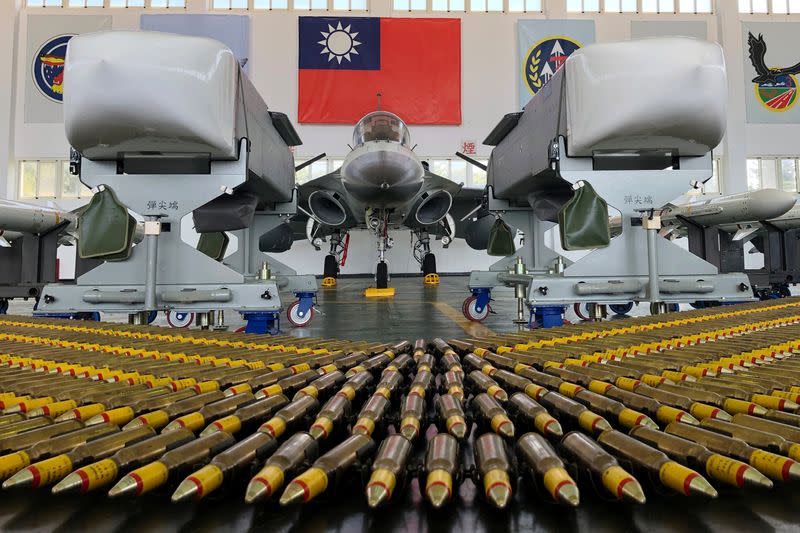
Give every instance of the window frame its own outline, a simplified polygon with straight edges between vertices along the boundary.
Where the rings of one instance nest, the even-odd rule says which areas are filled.
[[[516,15],[523,14],[530,14],[535,15],[544,13],[544,3],[549,0],[540,0],[540,10],[527,10],[527,0],[521,0],[524,7],[524,11],[511,11],[509,7],[509,0],[502,0],[502,10],[488,10],[490,0],[483,0],[486,2],[487,10],[473,9],[470,4],[470,0],[464,0],[464,9],[450,9],[450,0],[448,0],[448,10],[434,10],[432,4],[432,0],[424,0],[425,8],[415,9],[411,8],[413,0],[405,0],[408,4],[408,8],[398,8],[396,2],[400,0],[392,0],[391,11],[397,13],[473,13],[496,14],[512,14]]]
[[[738,0],[738,11],[740,15],[763,16],[769,15],[786,16],[800,15],[800,3],[795,4],[790,0],[784,0],[786,4],[786,11],[776,11],[774,7],[776,0],[766,0],[766,11],[759,11],[757,12],[753,10],[753,4],[755,0]],[[742,10],[742,4],[746,2],[749,6],[749,10]]]
[[[17,161],[17,168],[18,172],[16,196],[18,200],[78,200],[90,198],[93,194],[91,189],[80,182],[77,176],[74,177],[79,181],[81,188],[77,196],[64,194],[65,177],[68,175],[70,162],[68,159],[50,158],[42,158],[40,159],[22,159]],[[40,165],[43,163],[54,163],[56,168],[54,195],[40,195]],[[23,165],[32,163],[36,163],[35,190],[34,196],[25,196],[23,193],[24,188],[23,183],[24,174],[23,169]]]
[[[691,0],[695,9],[683,11],[680,7],[680,0],[673,0],[673,9],[670,11],[660,11],[660,5],[663,0],[654,0],[658,7],[656,11],[644,11],[643,0],[636,0],[636,6],[635,11],[622,11],[622,4],[624,0],[619,0],[620,7],[620,11],[614,10],[609,10],[606,6],[607,0],[598,0],[598,11],[591,10],[587,11],[585,8],[585,0],[578,0],[581,4],[581,10],[570,10],[566,0],[564,0],[564,4],[567,14],[593,14],[598,13],[616,15],[674,15],[698,15],[705,16],[715,14],[715,0],[709,0],[709,11],[698,11],[698,0]]]
[[[186,9],[188,0],[163,0],[168,5],[162,6],[153,6],[153,0],[143,0],[143,5],[139,6],[130,6],[126,3],[131,0],[125,0],[125,6],[112,6],[110,0],[103,0],[102,6],[88,6],[83,2],[84,5],[70,5],[70,0],[58,0],[61,5],[46,5],[46,2],[53,0],[26,0],[23,5],[24,8],[38,9],[47,8],[51,9],[56,8],[76,10],[81,9],[154,9],[158,10],[165,9],[177,10],[178,9]],[[182,2],[182,5],[169,5],[174,2]]]

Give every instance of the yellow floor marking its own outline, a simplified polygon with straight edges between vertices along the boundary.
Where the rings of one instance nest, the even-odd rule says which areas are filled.
[[[450,319],[462,328],[467,333],[472,336],[483,336],[494,335],[494,331],[478,322],[471,321],[465,318],[462,313],[446,303],[442,302],[433,302],[434,307],[441,313]]]

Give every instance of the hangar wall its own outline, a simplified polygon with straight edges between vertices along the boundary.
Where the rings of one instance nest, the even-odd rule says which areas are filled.
[[[445,16],[459,16],[462,20],[462,107],[463,123],[459,126],[411,126],[412,139],[420,156],[451,157],[464,140],[480,141],[503,114],[515,110],[517,105],[516,22],[519,18],[595,18],[597,42],[630,39],[632,20],[706,21],[709,38],[720,41],[725,49],[729,71],[729,108],[728,135],[716,152],[721,158],[724,193],[746,191],[745,160],[748,156],[799,154],[800,125],[746,125],[742,60],[745,53],[741,33],[741,20],[800,20],[799,16],[742,16],[736,10],[736,1],[717,0],[714,15],[567,14],[564,0],[544,0],[545,12],[541,14],[518,14],[450,13]],[[44,14],[101,14],[113,16],[113,29],[138,29],[141,9],[22,9],[23,0],[7,0],[0,3],[0,77],[14,82],[0,84],[0,169],[8,170],[0,175],[0,191],[15,199],[17,193],[17,160],[26,159],[67,158],[68,148],[61,124],[25,124],[24,119],[24,82],[30,74],[26,59],[27,18]],[[296,123],[297,109],[297,18],[302,12],[251,13],[251,44],[250,75],[271,108],[286,112]],[[325,152],[332,157],[345,156],[352,129],[349,125],[297,125],[304,143],[296,152],[298,159]],[[438,244],[434,247],[441,272],[463,272],[488,266],[493,260],[457,241],[448,252],[442,253]],[[358,233],[353,237],[350,260],[343,273],[372,272],[374,261],[372,237],[366,233]],[[321,270],[322,256],[304,242],[297,243],[291,252],[280,257],[300,271],[312,273]],[[418,272],[417,264],[411,259],[408,232],[398,232],[389,259],[395,272]],[[411,16],[391,11],[391,0],[371,0],[370,16]],[[187,0],[187,13],[222,12],[208,9],[208,0]],[[489,156],[489,147],[478,145],[478,156]],[[62,201],[64,207],[75,208],[79,202]],[[338,12],[311,12],[335,16]],[[146,12],[172,12],[151,9]]]

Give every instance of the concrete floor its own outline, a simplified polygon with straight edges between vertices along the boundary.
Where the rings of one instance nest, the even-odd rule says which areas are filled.
[[[294,328],[286,319],[285,313],[281,315],[282,332],[301,337],[330,337],[356,340],[395,341],[437,337],[448,338],[484,335],[499,332],[516,331],[516,326],[511,322],[516,316],[517,303],[511,289],[499,288],[492,291],[491,314],[483,323],[471,322],[464,317],[461,310],[463,300],[471,295],[467,288],[468,276],[442,276],[439,286],[425,286],[419,277],[394,277],[390,284],[397,289],[394,297],[365,298],[363,290],[373,284],[372,278],[352,277],[340,279],[336,288],[320,288],[317,297],[317,304],[312,322],[304,328]],[[12,300],[9,310],[10,314],[31,315],[33,306],[33,301]],[[238,313],[227,313],[225,319],[230,331],[245,325]],[[104,314],[102,320],[112,322],[124,322],[128,318],[124,315]],[[647,313],[647,306],[643,305],[632,310],[632,315]],[[574,321],[579,320],[572,309],[567,308],[566,319]],[[293,294],[282,294],[284,307],[293,301]],[[166,320],[161,313],[153,324],[167,326]]]

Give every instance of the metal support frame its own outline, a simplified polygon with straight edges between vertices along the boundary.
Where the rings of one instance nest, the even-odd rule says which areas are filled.
[[[145,242],[133,247],[130,257],[126,261],[106,262],[79,276],[74,284],[51,284],[44,287],[38,313],[69,313],[91,311],[126,313],[132,316],[147,311],[179,310],[184,312],[207,313],[228,309],[237,311],[278,312],[281,308],[280,291],[316,292],[316,279],[312,276],[299,276],[289,267],[258,252],[258,237],[293,214],[297,206],[296,193],[290,202],[272,204],[257,213],[252,227],[236,232],[240,249],[222,262],[216,261],[184,242],[181,237],[181,222],[198,207],[246,182],[248,175],[247,140],[242,138],[239,152],[243,156],[234,161],[211,161],[209,174],[117,174],[117,162],[81,160],[81,181],[92,189],[104,184],[112,189],[122,204],[145,218]],[[270,277],[264,280],[258,274],[265,259],[269,264]]]
[[[764,221],[760,222],[761,226],[758,230],[747,233],[743,239],[736,239],[734,235],[715,227],[708,227],[696,224],[687,219],[681,219],[687,230],[689,250],[693,253],[718,267],[721,272],[745,272],[756,295],[763,298],[784,296],[788,294],[788,285],[797,283],[800,279],[800,247],[798,243],[800,236],[800,229],[782,229]],[[744,243],[755,238],[761,239],[764,258],[764,267],[757,269],[744,269]]]
[[[57,281],[57,250],[60,233],[69,223],[65,223],[40,234],[23,233],[21,237],[10,242],[10,247],[0,247],[0,299],[27,298],[38,298],[43,287],[47,284]]]
[[[674,169],[658,170],[594,170],[592,158],[573,158],[568,156],[563,136],[557,142],[558,170],[561,178],[570,183],[589,182],[600,196],[621,213],[622,234],[612,239],[609,246],[593,250],[580,259],[573,262],[546,246],[544,235],[555,223],[541,220],[529,204],[495,198],[493,188],[489,187],[488,208],[523,233],[523,246],[512,256],[504,258],[491,266],[489,271],[472,271],[469,283],[470,290],[502,286],[515,287],[521,282],[513,267],[520,259],[527,268],[525,277],[528,287],[527,299],[529,306],[558,305],[563,306],[579,302],[603,304],[625,304],[629,302],[648,302],[656,305],[656,311],[669,304],[699,300],[728,302],[752,300],[748,277],[740,273],[720,273],[716,267],[664,238],[657,238],[656,230],[647,230],[639,223],[641,212],[655,210],[680,195],[693,180],[711,171],[711,153],[701,157],[681,157]]]

